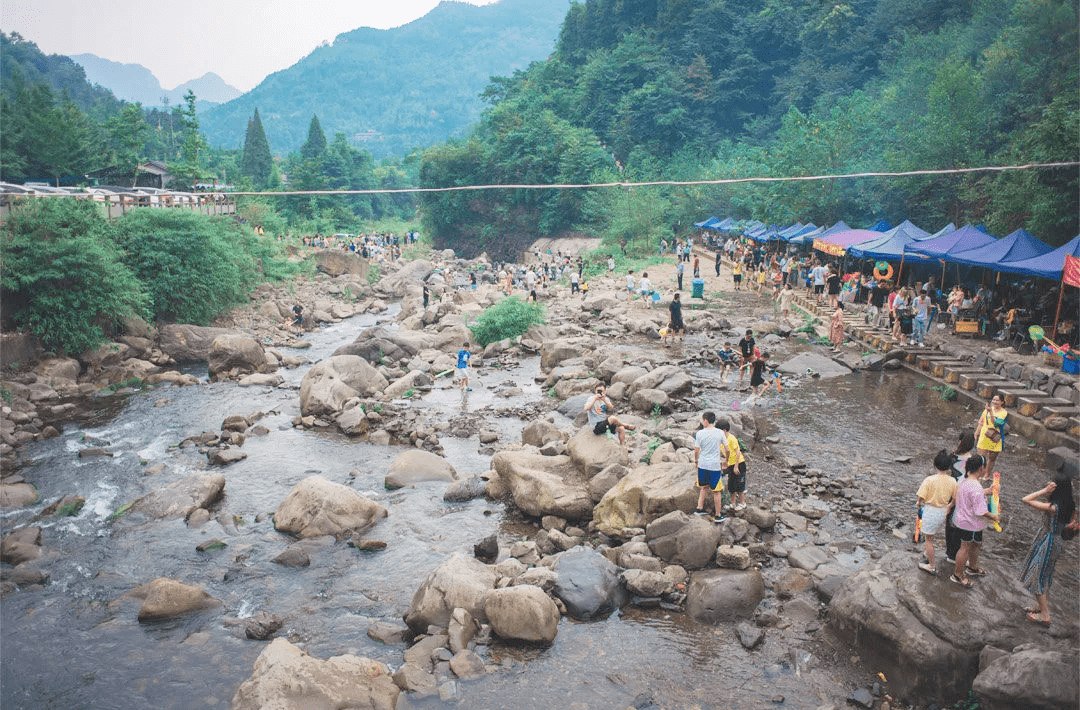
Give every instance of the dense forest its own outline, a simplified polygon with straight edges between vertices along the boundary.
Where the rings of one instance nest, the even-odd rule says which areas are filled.
[[[483,95],[490,106],[469,137],[425,151],[420,170],[422,186],[714,179],[753,176],[787,176],[968,167],[1077,160],[1080,131],[1078,96],[1078,37],[1075,4],[1052,0],[856,0],[844,3],[780,0],[590,0],[570,6],[553,56],[509,77],[493,79]],[[981,223],[1000,236],[1021,226],[1049,243],[1060,244],[1078,233],[1078,170],[1074,168],[927,177],[854,179],[664,189],[545,191],[506,190],[425,195],[421,207],[437,241],[471,254],[487,248],[509,256],[537,236],[577,229],[630,239],[670,234],[710,215],[749,217],[783,225],[796,219],[828,225],[840,219],[859,225],[908,219],[934,232],[946,223]]]

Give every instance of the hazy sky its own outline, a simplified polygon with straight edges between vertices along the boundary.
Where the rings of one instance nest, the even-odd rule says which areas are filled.
[[[46,53],[67,55],[91,53],[116,62],[141,64],[152,71],[166,90],[212,71],[241,91],[248,91],[269,74],[292,65],[325,41],[332,42],[337,35],[363,26],[385,29],[400,26],[426,14],[438,4],[438,0],[227,0],[187,3],[155,3],[139,0],[0,0],[0,30],[19,33]],[[463,0],[475,5],[489,4],[496,0]]]

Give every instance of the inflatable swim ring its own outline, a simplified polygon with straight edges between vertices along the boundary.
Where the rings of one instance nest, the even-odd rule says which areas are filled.
[[[891,280],[894,273],[893,267],[887,262],[883,261],[880,261],[875,264],[874,273],[875,278],[880,281]]]

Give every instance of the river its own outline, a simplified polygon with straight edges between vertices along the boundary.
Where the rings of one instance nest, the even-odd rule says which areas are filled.
[[[22,475],[41,492],[40,505],[2,514],[3,532],[27,523],[47,504],[68,493],[84,496],[87,502],[79,516],[42,519],[45,557],[38,564],[52,576],[45,589],[14,591],[0,603],[2,630],[0,701],[5,708],[45,709],[226,708],[265,644],[244,638],[243,628],[226,622],[265,610],[288,618],[279,634],[320,658],[352,652],[398,666],[402,649],[373,642],[364,633],[374,621],[399,621],[422,578],[455,550],[469,554],[474,543],[497,530],[504,547],[533,528],[496,501],[443,502],[441,485],[431,484],[390,492],[382,484],[389,464],[404,447],[374,447],[331,431],[292,428],[300,406],[295,389],[240,386],[224,381],[185,388],[162,387],[132,394],[107,420],[67,426],[61,437],[25,447]],[[843,701],[857,685],[870,685],[875,670],[860,666],[852,650],[832,646],[822,634],[767,633],[763,646],[746,652],[728,625],[705,626],[676,613],[628,608],[603,621],[579,623],[563,618],[555,644],[545,650],[494,644],[480,652],[500,669],[477,680],[458,683],[452,700],[410,700],[409,707],[528,708],[758,708],[766,706],[809,708]],[[973,423],[978,413],[942,399],[915,374],[862,372],[826,382],[806,381],[759,405],[759,425],[780,437],[779,449],[830,475],[853,477],[900,521],[912,516],[915,490],[937,449],[953,446],[960,425]],[[381,552],[360,552],[342,543],[309,542],[310,568],[289,569],[270,562],[292,541],[274,530],[270,515],[297,482],[313,473],[350,486],[389,508],[389,517],[370,534],[388,544]],[[132,515],[109,520],[118,507],[205,466],[205,456],[177,446],[186,437],[218,429],[226,415],[262,412],[268,436],[247,436],[245,460],[225,468],[226,492],[210,523],[191,529],[181,520],[144,520]],[[204,586],[224,607],[166,623],[139,624],[137,602],[121,596],[158,576]],[[517,369],[475,373],[484,386],[509,380],[520,383],[522,394],[498,401],[482,385],[470,396],[469,411],[520,405],[545,395],[533,379],[539,371],[537,358],[528,358]],[[888,526],[859,524],[831,514],[821,525],[857,543],[850,564],[864,563],[872,550],[904,545]],[[986,545],[985,564],[1016,565],[1035,527],[1034,516],[1015,510],[1006,534]],[[317,361],[388,315],[356,317],[310,334],[311,349],[296,353]],[[458,440],[443,432],[439,440],[459,474],[480,474],[490,466],[476,439]],[[1048,478],[1027,451],[1003,454],[999,468],[1018,471],[1012,493],[1033,490]],[[418,402],[444,421],[452,420],[461,405],[456,391],[437,388]],[[752,455],[749,496],[791,496],[795,484],[775,474],[756,482]],[[1077,588],[1077,560],[1062,558],[1055,589]],[[503,443],[517,440],[523,421],[504,417],[491,422]],[[704,404],[726,409],[734,395],[707,390]],[[86,446],[105,446],[115,456],[80,459],[76,453]],[[216,537],[228,543],[225,549],[202,553],[195,546]],[[307,367],[284,372],[289,385],[298,385]],[[897,456],[913,456],[912,464],[895,463]],[[145,475],[158,463],[165,471]]]

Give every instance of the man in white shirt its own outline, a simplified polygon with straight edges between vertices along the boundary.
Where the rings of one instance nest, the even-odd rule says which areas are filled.
[[[706,515],[704,506],[708,490],[712,490],[714,502],[714,522],[723,521],[722,508],[722,493],[723,489],[722,478],[723,461],[727,458],[726,435],[723,431],[715,427],[716,415],[711,410],[702,413],[701,422],[702,427],[695,435],[694,459],[697,466],[697,473],[699,493],[695,514]]]

